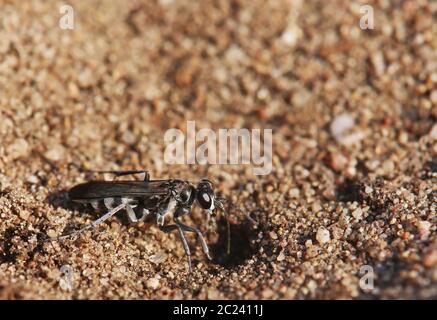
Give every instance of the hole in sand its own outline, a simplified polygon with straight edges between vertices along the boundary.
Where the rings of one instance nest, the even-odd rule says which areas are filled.
[[[239,224],[230,224],[231,238],[230,254],[227,253],[227,240],[228,242],[227,224],[225,218],[221,218],[217,224],[219,237],[217,242],[210,247],[213,255],[213,263],[220,265],[226,268],[230,268],[244,264],[244,262],[252,257],[255,253],[252,243],[257,233],[253,230],[252,225],[248,219],[245,220]]]
[[[356,201],[361,204],[363,200],[361,192],[361,186],[358,182],[354,180],[346,179],[345,181],[338,186],[336,190],[336,194],[338,201],[343,202],[351,202]]]

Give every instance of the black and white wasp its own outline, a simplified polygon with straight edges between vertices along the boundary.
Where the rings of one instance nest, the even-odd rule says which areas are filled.
[[[175,179],[161,180],[150,180],[149,172],[141,170],[131,170],[129,171],[93,171],[97,173],[109,173],[121,176],[140,174],[144,175],[143,181],[131,180],[117,180],[111,181],[95,180],[77,185],[69,190],[68,196],[71,201],[92,205],[96,210],[105,209],[109,211],[98,219],[82,228],[69,234],[62,236],[56,239],[64,239],[73,235],[78,235],[89,229],[93,229],[116,213],[123,210],[131,222],[140,222],[147,218],[155,220],[160,229],[166,232],[177,230],[180,236],[188,261],[189,277],[192,271],[191,260],[191,255],[185,232],[191,232],[196,234],[207,257],[212,260],[206,241],[198,228],[184,224],[181,220],[182,216],[189,214],[195,201],[210,216],[217,209],[224,211],[224,199],[216,196],[214,192],[212,183],[207,179],[202,179],[195,185],[188,181]],[[228,251],[229,249],[229,231],[228,233]]]

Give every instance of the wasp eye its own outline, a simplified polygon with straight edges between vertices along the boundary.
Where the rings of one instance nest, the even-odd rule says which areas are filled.
[[[197,199],[200,205],[203,209],[212,209],[213,205],[213,201],[212,197],[209,193],[205,192],[200,192],[198,195]]]

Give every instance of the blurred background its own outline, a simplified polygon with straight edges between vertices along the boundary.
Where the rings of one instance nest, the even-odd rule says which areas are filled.
[[[4,1],[0,1],[0,232],[0,298],[241,298],[247,299],[364,298],[428,298],[437,296],[436,182],[437,154],[437,3],[433,1],[262,0],[198,1],[189,0],[75,1],[68,3],[74,11],[74,28],[61,29],[66,13],[59,10],[67,3],[56,1]],[[58,235],[71,220],[83,223],[94,218],[71,208],[59,192],[87,178],[76,167],[99,170],[122,169],[149,169],[152,178],[181,178],[195,180],[207,176],[216,183],[217,190],[234,205],[229,211],[234,247],[231,257],[224,255],[223,224],[219,223],[217,232],[207,232],[216,259],[209,264],[197,249],[193,290],[182,289],[179,282],[185,277],[184,253],[175,235],[163,235],[154,226],[131,227],[116,219],[105,227],[110,231],[103,242],[95,235],[83,241],[50,246],[39,243],[40,234]],[[249,165],[167,165],[164,160],[164,133],[171,128],[186,130],[186,121],[196,121],[197,128],[248,128],[273,129],[273,172],[266,176],[254,176]],[[76,271],[76,286],[69,292],[58,287],[59,268],[67,262]],[[375,289],[360,287],[360,270],[364,264],[373,267]],[[361,5],[370,5],[374,14],[374,29],[360,29]],[[203,215],[197,210],[192,217],[194,224],[204,225]]]

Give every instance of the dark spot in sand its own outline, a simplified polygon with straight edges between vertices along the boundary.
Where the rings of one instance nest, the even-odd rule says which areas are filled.
[[[344,182],[337,186],[336,193],[336,194],[338,201],[343,202],[351,202],[356,201],[360,203],[364,200],[363,199],[361,191],[362,187],[360,183],[359,184],[357,180],[346,179]]]
[[[231,236],[231,250],[229,255],[227,252],[227,235],[228,237],[226,220],[223,218],[218,221],[218,228],[219,238],[217,242],[211,246],[211,249],[213,257],[213,263],[220,265],[226,268],[230,268],[244,264],[245,261],[249,259],[255,254],[255,250],[252,244],[256,234],[252,227],[252,223],[247,219],[239,224],[230,224]]]
[[[429,160],[428,165],[429,170],[433,173],[437,173],[437,157],[433,158],[430,162]]]
[[[5,263],[15,263],[18,254],[13,249],[12,239],[16,234],[16,228],[10,228],[6,229],[1,238],[0,245],[1,250],[0,251],[0,264]]]

